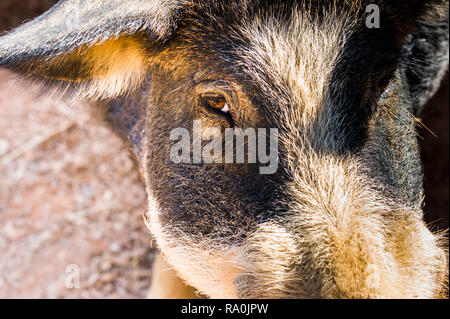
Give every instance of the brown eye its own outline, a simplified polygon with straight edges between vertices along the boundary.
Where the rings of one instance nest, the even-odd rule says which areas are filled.
[[[222,112],[224,113],[228,113],[229,111],[229,106],[224,97],[220,95],[204,95],[203,97],[206,105],[209,107]]]
[[[379,87],[382,93],[383,92],[384,92],[388,90],[390,82],[390,78],[388,77],[384,77],[384,79],[383,77],[379,83]]]

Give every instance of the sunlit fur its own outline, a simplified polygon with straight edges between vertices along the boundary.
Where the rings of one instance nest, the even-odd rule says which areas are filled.
[[[43,76],[47,79],[55,81],[77,82],[80,86],[77,93],[73,98],[86,97],[93,99],[106,98],[112,98],[125,93],[138,87],[142,81],[146,73],[146,55],[141,43],[134,38],[123,36],[117,39],[113,39],[88,47],[83,46],[77,49],[73,53],[60,55],[51,60],[37,63],[32,61],[27,67],[31,74]],[[72,64],[74,65],[78,64],[82,69],[87,68],[88,71],[81,71],[71,77],[65,75],[63,67]]]
[[[419,214],[398,207],[374,192],[370,184],[370,179],[363,175],[357,162],[350,158],[324,158],[303,150],[302,159],[292,162],[292,180],[289,191],[292,197],[290,213],[283,222],[262,224],[249,241],[248,255],[252,263],[245,272],[254,279],[250,287],[244,286],[242,290],[251,296],[280,298],[284,297],[371,298],[431,298],[439,296],[446,279],[446,253],[440,247],[443,242],[426,228]],[[321,269],[320,273],[313,269]]]
[[[256,283],[241,289],[253,297],[291,297],[314,296],[361,298],[432,298],[438,296],[445,284],[446,264],[446,255],[439,238],[432,235],[423,222],[420,207],[402,207],[375,191],[375,181],[365,174],[364,163],[360,163],[358,157],[318,153],[324,150],[335,148],[339,142],[333,139],[332,131],[338,124],[339,117],[332,113],[326,112],[314,127],[310,127],[325,108],[332,109],[325,93],[334,64],[345,41],[345,37],[351,30],[352,17],[345,14],[333,12],[320,25],[306,15],[297,14],[290,27],[279,26],[275,17],[267,17],[247,27],[249,38],[253,40],[251,51],[247,52],[249,69],[256,67],[249,61],[256,61],[271,80],[289,92],[285,95],[291,99],[280,112],[277,125],[287,128],[281,137],[282,147],[287,150],[288,171],[291,181],[288,192],[291,196],[290,213],[281,224],[263,224],[253,236],[247,249],[256,269],[250,272]],[[257,78],[258,83],[264,84],[265,79]],[[322,269],[321,273],[314,272],[314,268]],[[267,89],[273,86],[267,82]]]
[[[175,237],[172,231],[168,231],[162,227],[159,218],[159,209],[158,204],[152,195],[151,189],[147,188],[148,195],[148,210],[145,215],[146,226],[151,230],[157,241],[163,256],[174,268],[184,281],[193,286],[201,293],[214,298],[239,298],[234,284],[234,280],[242,271],[240,259],[244,257],[240,246],[220,245],[214,240],[210,240],[201,237],[197,238],[188,235],[184,235],[180,232]],[[149,185],[148,180],[145,184]]]
[[[160,0],[156,1],[138,0],[108,0],[108,9],[104,9],[105,3],[101,1],[70,0],[59,3],[46,13],[3,36],[0,42],[0,64],[9,66],[19,72],[47,78],[54,84],[64,89],[69,88],[63,81],[76,83],[70,87],[73,99],[77,99],[86,97],[91,99],[112,98],[125,93],[136,88],[146,71],[144,45],[141,37],[138,41],[133,35],[148,28],[155,39],[167,36],[174,29],[174,18],[182,3],[177,0]]]
[[[199,297],[194,289],[184,283],[169,264],[159,255],[157,255],[152,266],[152,285],[146,296],[150,299],[193,299]]]

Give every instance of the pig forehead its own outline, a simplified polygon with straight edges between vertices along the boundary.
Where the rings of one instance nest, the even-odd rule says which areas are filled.
[[[160,56],[162,61],[170,61],[169,68],[174,68],[179,73],[186,73],[189,77],[194,73],[196,78],[227,79],[235,80],[244,91],[252,95],[250,98],[256,106],[271,117],[271,112],[275,112],[276,126],[284,125],[289,128],[295,126],[300,128],[318,124],[323,130],[327,130],[329,124],[343,122],[341,118],[353,113],[358,113],[358,118],[347,117],[349,123],[362,123],[367,115],[357,109],[362,104],[360,100],[369,75],[373,70],[359,66],[365,64],[371,59],[370,55],[385,54],[394,46],[389,45],[389,50],[379,50],[378,44],[390,41],[390,35],[366,27],[359,10],[339,10],[338,6],[328,7],[326,14],[311,13],[298,7],[287,6],[281,11],[267,9],[245,14],[240,18],[231,17],[232,23],[224,23],[217,15],[217,22],[195,21],[181,29],[173,46]],[[336,117],[333,121],[322,121],[318,118],[327,104],[339,111],[327,113]],[[341,92],[330,97],[330,91],[342,88]],[[346,104],[347,111],[339,110],[340,106]],[[350,74],[349,69],[358,70]]]
[[[276,100],[279,106],[284,105],[300,108],[303,114],[308,117],[313,115],[324,100],[327,86],[331,78],[346,43],[346,37],[352,31],[353,23],[350,16],[345,14],[338,15],[337,12],[333,12],[326,18],[318,20],[301,11],[293,11],[289,21],[280,21],[276,15],[260,16],[240,27],[240,31],[247,39],[247,45],[236,48],[236,56],[240,57],[240,66],[244,73],[258,84],[269,98]]]
[[[281,97],[280,91],[290,96],[295,92],[296,101],[319,99],[320,90],[330,77],[350,37],[356,33],[365,33],[364,20],[359,16],[360,10],[340,10],[338,6],[327,6],[327,10],[307,10],[296,5],[285,5],[280,9],[244,10],[240,13],[229,13],[224,7],[222,12],[208,12],[205,17],[196,13],[181,27],[176,38],[155,59],[167,68],[175,70],[179,74],[189,74],[194,70],[197,78],[206,77],[221,77],[235,79],[248,85],[252,83],[262,88],[264,92]],[[365,39],[360,42],[354,41],[352,50],[358,55],[358,49],[372,45]],[[342,1],[342,3],[354,3],[351,1]],[[319,7],[322,1],[317,1]],[[353,1],[360,4],[362,1]],[[308,87],[308,83],[313,87]]]
[[[352,9],[354,5],[351,1],[336,2],[347,4],[348,10],[343,10],[337,5],[327,5],[325,10],[307,10],[299,5],[309,1],[302,1],[296,5],[283,5],[280,10],[267,8],[254,11],[235,12],[222,8],[223,12],[210,12],[200,17],[198,13],[193,13],[190,19],[181,26],[174,40],[159,54],[155,58],[160,65],[173,71],[181,81],[201,81],[202,79],[233,80],[247,93],[251,94],[251,99],[266,112],[279,111],[280,107],[293,108],[302,113],[303,117],[310,120],[321,110],[330,89],[330,82],[336,87],[348,88],[365,81],[372,70],[360,67],[355,74],[348,74],[346,67],[356,69],[361,60],[367,64],[372,55],[390,53],[385,48],[379,50],[377,42],[389,42],[392,35],[369,29],[365,26],[365,19],[361,15],[362,1],[357,1],[357,9]],[[351,97],[357,105],[359,92],[348,94],[345,98]],[[318,6],[323,2],[317,0]]]
[[[277,14],[260,15],[242,25],[239,32],[247,39],[247,44],[236,48],[236,55],[240,62],[239,69],[258,86],[260,99],[258,104],[266,113],[274,125],[289,133],[287,139],[306,140],[316,149],[336,148],[328,136],[335,136],[342,141],[351,140],[352,144],[356,142],[346,136],[352,131],[345,122],[361,126],[366,119],[362,111],[357,119],[349,118],[349,114],[359,112],[351,106],[359,107],[362,103],[357,94],[347,94],[343,93],[333,96],[333,88],[340,87],[340,91],[348,90],[354,80],[350,81],[339,66],[347,63],[343,58],[351,34],[357,32],[358,27],[353,13],[330,10],[326,16],[316,17],[301,10],[293,10],[287,20],[280,20]],[[364,134],[360,134],[357,145],[363,140]],[[343,149],[347,149],[348,145],[339,145]],[[358,64],[355,58],[348,60]]]
[[[343,52],[346,48],[348,38],[360,29],[354,11],[340,11],[335,8],[330,10],[325,16],[317,16],[296,7],[287,7],[284,14],[274,10],[261,10],[252,14],[248,13],[241,18],[235,17],[233,23],[218,23],[214,25],[203,22],[199,23],[193,18],[192,24],[181,30],[177,38],[158,58],[167,68],[171,68],[177,73],[190,76],[194,72],[196,78],[227,79],[235,80],[245,90],[257,95],[264,95],[265,101],[272,100],[277,106],[284,105],[298,106],[307,114],[315,111],[323,101],[327,85],[332,78]]]

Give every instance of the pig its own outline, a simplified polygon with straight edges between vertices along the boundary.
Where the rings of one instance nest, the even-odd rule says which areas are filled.
[[[448,0],[305,0],[283,1],[247,0],[63,0],[39,17],[0,37],[0,66],[13,71],[24,80],[75,99],[86,99],[111,128],[130,146],[148,195],[148,206],[144,220],[155,238],[161,253],[155,263],[153,281],[149,294],[150,298],[190,298],[200,294],[212,298],[439,298],[447,295],[448,254],[445,235],[431,232],[423,220],[424,194],[415,120],[427,100],[434,94],[448,66]],[[204,146],[210,132],[221,133],[218,142],[224,142],[223,133],[230,129],[276,130],[276,140],[257,143],[259,151],[276,155],[276,168],[263,173],[260,169],[266,163],[259,160],[229,161],[192,160],[196,145]],[[171,133],[180,129],[187,134],[181,150],[187,151],[186,161],[174,161],[170,154],[179,141]],[[247,133],[243,145],[249,151],[254,143]],[[195,139],[195,122],[202,125]]]

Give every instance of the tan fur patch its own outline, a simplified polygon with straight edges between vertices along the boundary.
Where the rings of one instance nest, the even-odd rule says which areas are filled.
[[[157,255],[152,267],[152,284],[147,296],[150,299],[193,299],[200,298],[192,287],[186,285],[184,282],[159,254]]]
[[[92,98],[112,98],[138,86],[142,80],[146,73],[146,54],[140,40],[136,38],[128,36],[123,36],[116,39],[112,39],[87,47],[83,46],[77,49],[72,53],[60,55],[53,59],[47,62],[39,62],[29,67],[31,73],[45,77],[49,79],[80,83],[89,82],[83,95]],[[66,65],[77,64],[80,68],[79,72],[72,75],[68,75],[63,71]]]
[[[252,297],[290,298],[320,297],[335,298],[439,298],[446,281],[446,253],[442,247],[440,236],[433,235],[426,227],[419,214],[397,206],[373,190],[370,179],[365,177],[357,162],[350,158],[320,157],[311,152],[309,156],[303,153],[303,159],[291,164],[292,182],[286,191],[292,195],[289,214],[277,224],[262,224],[249,240],[247,248],[248,263],[244,273],[254,279],[253,284],[241,287]]]

